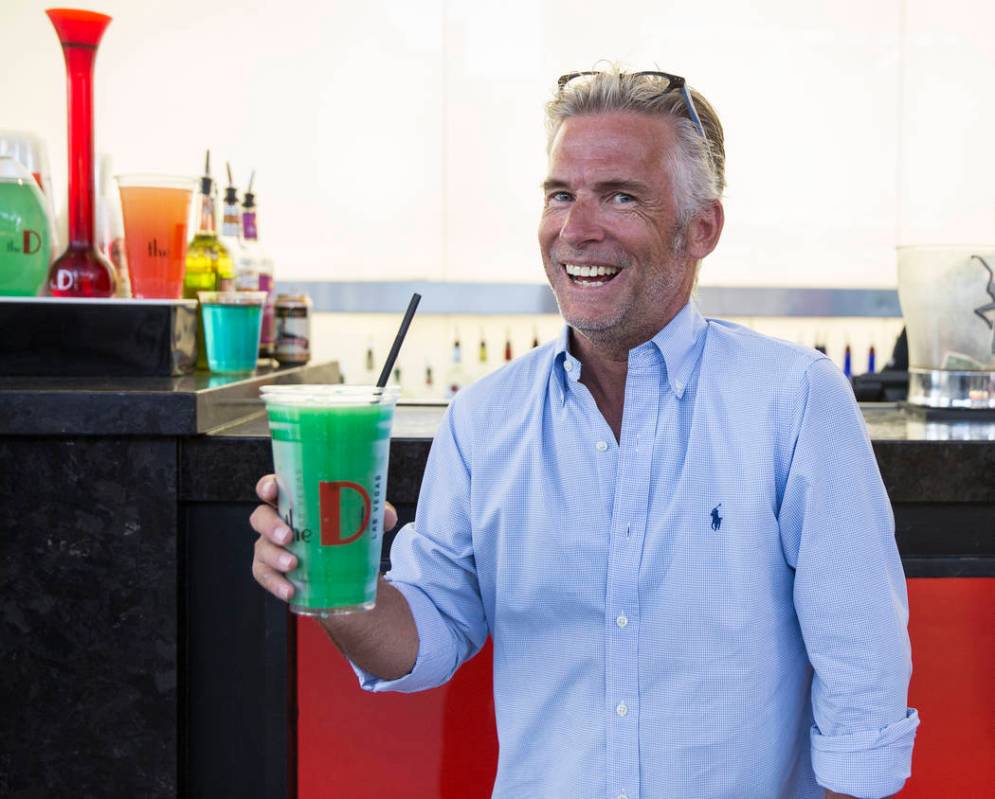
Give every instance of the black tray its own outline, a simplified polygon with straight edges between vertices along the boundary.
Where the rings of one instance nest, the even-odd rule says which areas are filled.
[[[72,376],[77,377],[176,376],[193,372],[196,361],[197,304],[195,300],[157,300],[0,297],[0,376]]]

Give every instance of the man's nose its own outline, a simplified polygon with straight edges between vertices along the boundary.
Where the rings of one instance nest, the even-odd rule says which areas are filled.
[[[559,237],[566,243],[574,247],[578,247],[588,243],[597,242],[604,240],[605,232],[596,205],[585,200],[576,199],[570,206],[562,225]]]

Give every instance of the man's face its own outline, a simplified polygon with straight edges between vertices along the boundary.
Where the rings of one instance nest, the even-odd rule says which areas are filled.
[[[550,154],[539,237],[546,273],[566,322],[594,342],[630,348],[654,336],[688,300],[694,279],[694,259],[674,251],[679,222],[665,155],[678,144],[669,120],[638,113],[615,112],[568,118],[557,132]]]

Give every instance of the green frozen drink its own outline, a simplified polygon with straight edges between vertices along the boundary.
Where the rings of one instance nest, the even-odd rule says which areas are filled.
[[[298,567],[287,576],[295,590],[289,605],[293,613],[324,616],[374,608],[383,534],[383,516],[391,429],[397,390],[364,386],[279,385],[260,389],[267,408],[279,491],[277,512],[294,534],[288,548],[298,559]]]

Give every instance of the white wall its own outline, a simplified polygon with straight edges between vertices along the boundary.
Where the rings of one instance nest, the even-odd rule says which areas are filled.
[[[993,53],[989,41],[995,10],[974,0],[948,0],[940,6],[923,0],[702,0],[633,0],[613,6],[579,0],[368,0],[364,3],[239,0],[84,0],[81,5],[114,16],[99,53],[96,73],[98,145],[114,155],[116,170],[197,174],[205,147],[211,146],[217,167],[230,159],[241,183],[256,168],[261,229],[283,279],[401,279],[542,281],[535,236],[544,166],[542,107],[558,74],[606,59],[681,73],[715,103],[725,123],[728,155],[727,231],[718,251],[705,264],[702,283],[733,285],[894,286],[894,246],[901,243],[995,240],[995,192]],[[41,0],[4,0],[0,9],[0,127],[33,129],[47,138],[59,203],[65,191],[65,93],[62,57]]]

